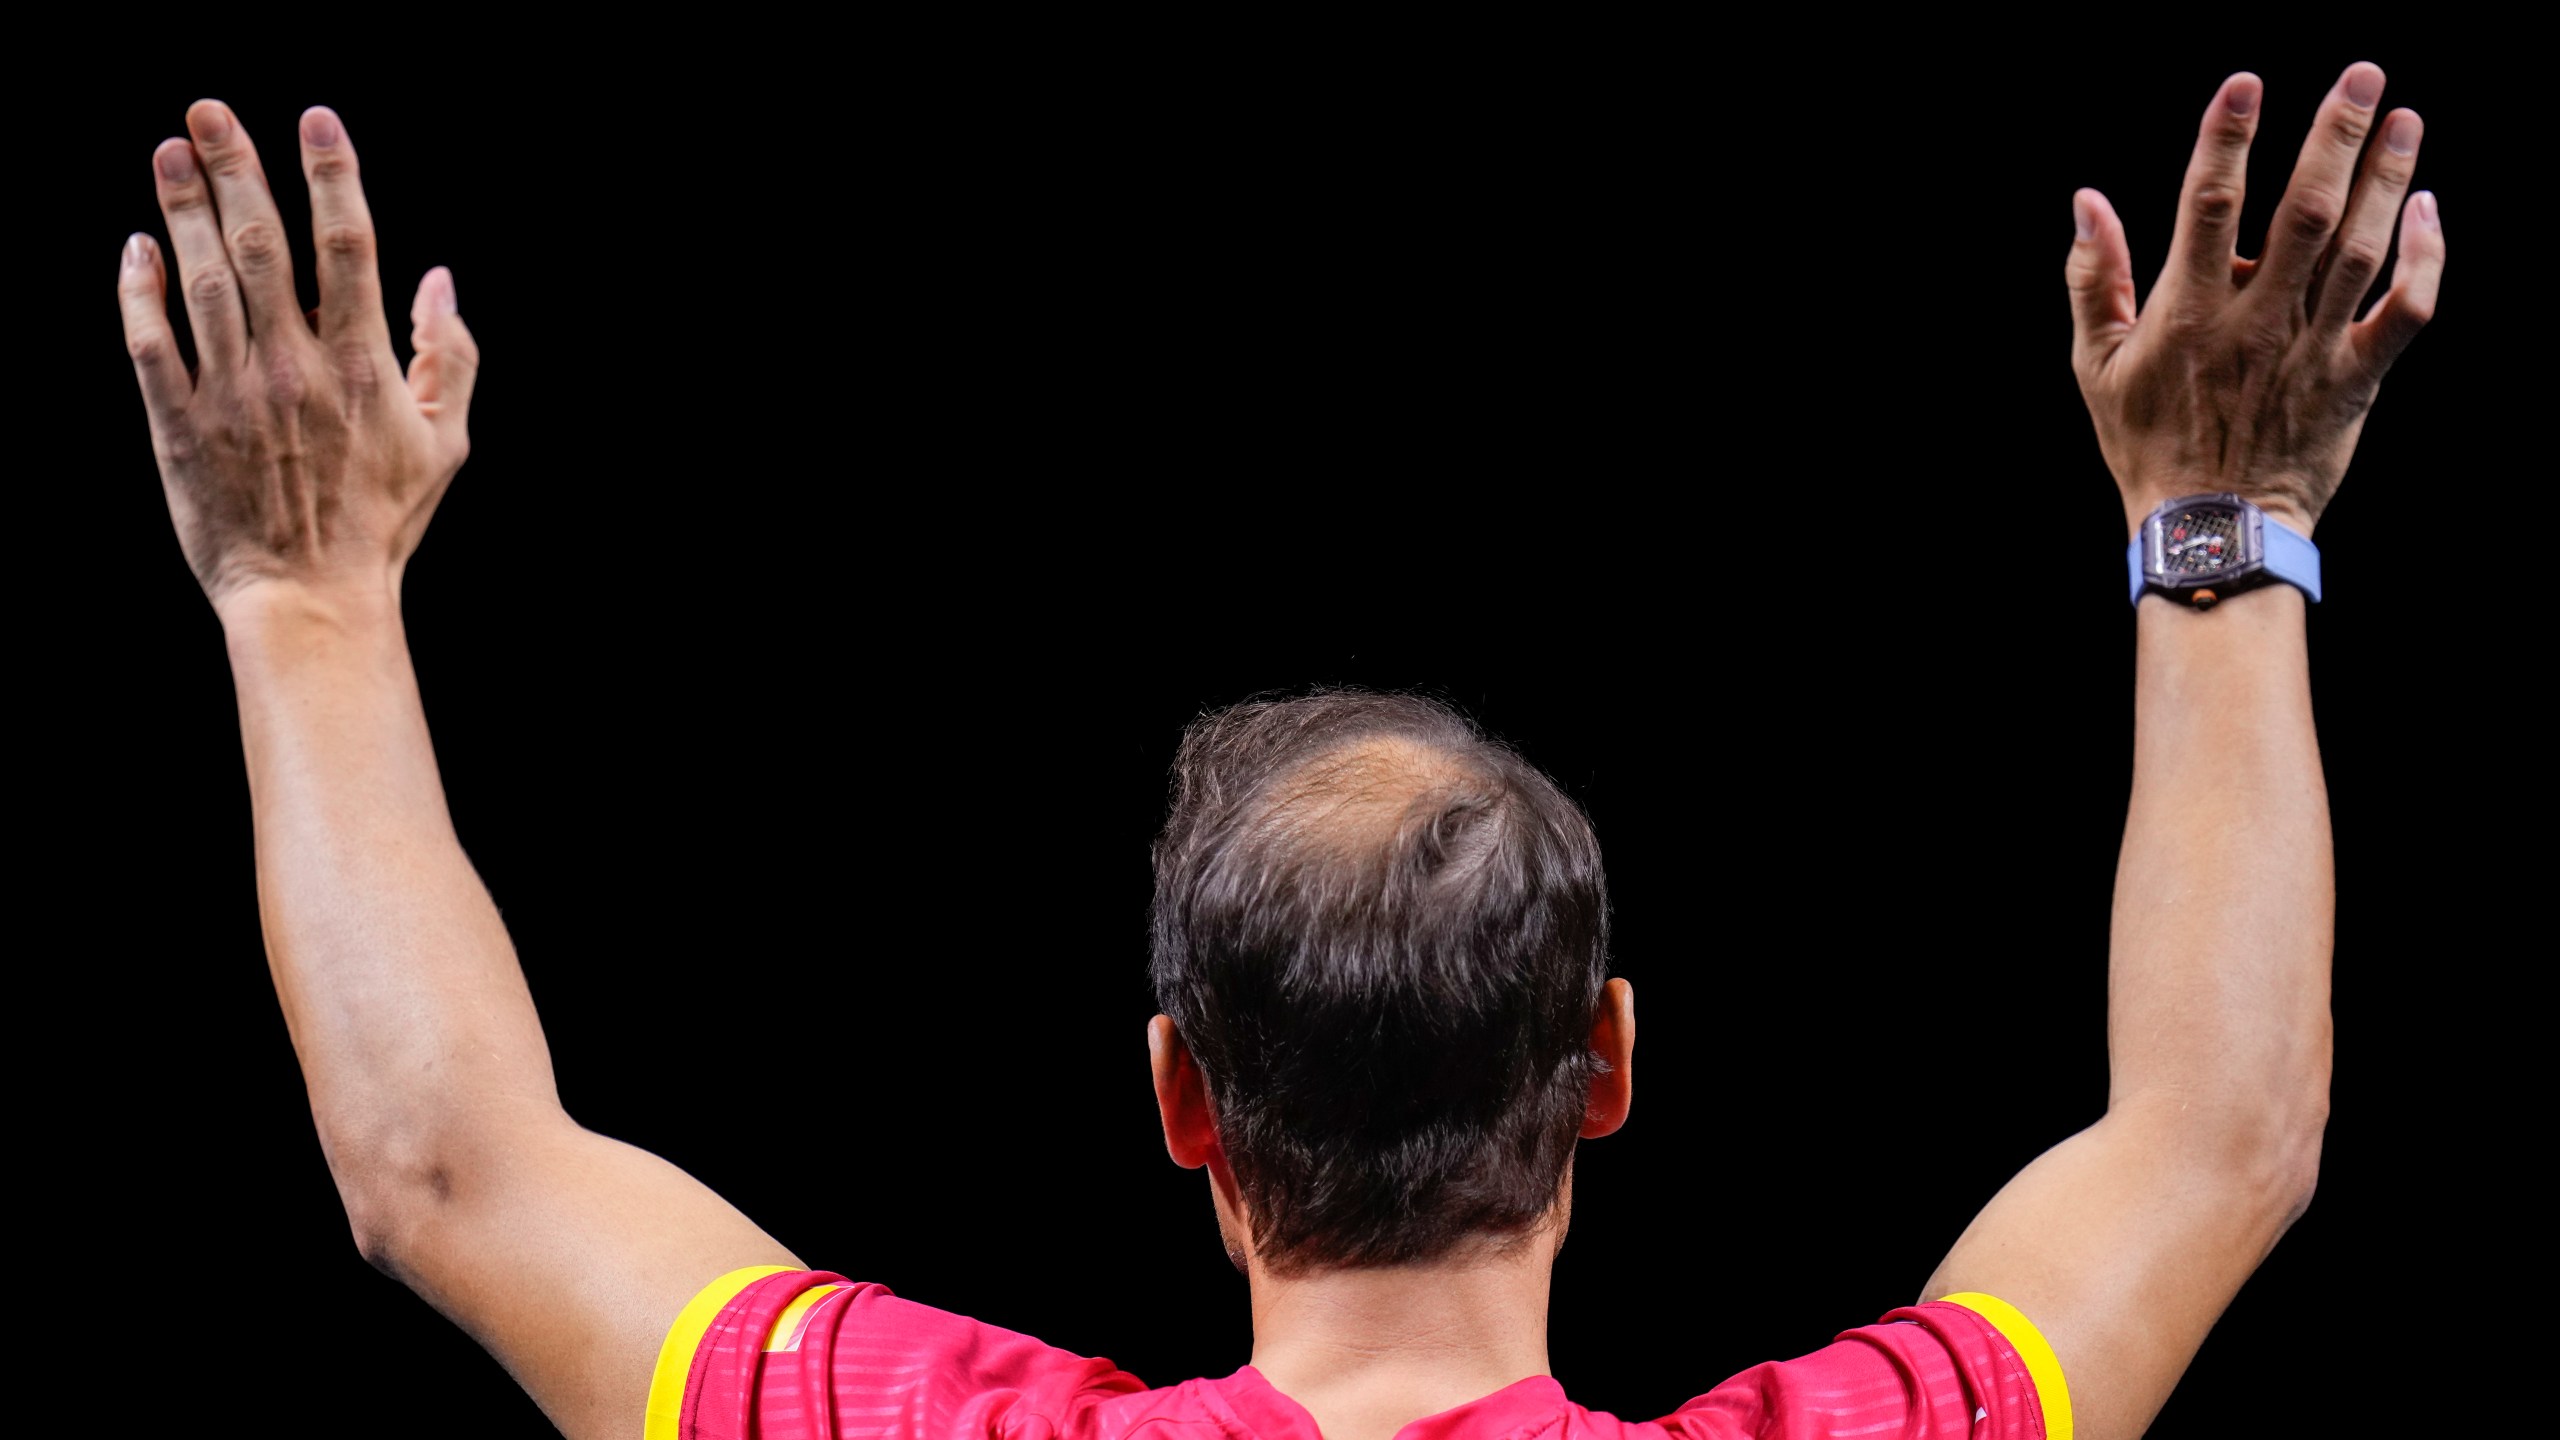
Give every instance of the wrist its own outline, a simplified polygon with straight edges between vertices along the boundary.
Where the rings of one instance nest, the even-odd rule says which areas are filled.
[[[2143,595],[2136,605],[2137,623],[2144,627],[2167,627],[2167,633],[2186,634],[2188,624],[2209,625],[2218,622],[2254,632],[2299,631],[2307,622],[2308,598],[2293,585],[2277,583],[2258,586],[2228,596],[2211,607],[2190,606],[2154,592]]]
[[[296,646],[316,636],[398,635],[400,628],[399,599],[387,576],[380,583],[319,585],[304,581],[265,579],[231,588],[213,602],[229,648],[236,658],[245,650],[266,650],[279,645]]]

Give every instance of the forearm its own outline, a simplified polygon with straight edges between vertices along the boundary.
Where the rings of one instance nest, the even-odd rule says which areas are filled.
[[[2309,692],[2302,594],[2277,584],[2200,613],[2155,596],[2138,611],[2135,773],[2113,909],[2109,1014],[2112,1109],[2146,1107],[2203,1121],[2229,1121],[2238,1140],[2258,1149],[2271,1139],[2315,1146],[2326,1109],[2330,1061],[2329,976],[2334,900],[2330,825]],[[2272,1156],[2298,1168],[2300,1155]]]
[[[360,1249],[489,1347],[569,1436],[636,1436],[659,1343],[684,1302],[711,1278],[743,1266],[801,1263],[716,1194],[665,1159],[581,1129],[559,1107],[545,1040],[506,929],[454,835],[394,598],[383,593],[325,604],[283,589],[221,606],[238,692],[255,815],[259,898],[273,977],[310,1092],[315,1119]]]
[[[2302,1209],[2316,1173],[2329,1070],[2328,971],[2332,900],[2330,837],[2308,689],[2302,596],[2289,586],[2268,586],[2202,612],[2146,597],[2139,613],[2135,781],[2116,888],[2110,978],[2111,1101],[2106,1116],[2026,1166],[1975,1219],[1923,1290],[1924,1298],[1981,1289],[2021,1307],[2056,1347],[2080,1435],[2125,1438],[2144,1433],[2225,1306]]]
[[[271,971],[308,1086],[315,1119],[351,1211],[408,1181],[435,1182],[474,1141],[558,1112],[548,1051],[509,938],[450,821],[394,594],[381,592],[322,600],[305,591],[270,587],[226,603],[222,612],[238,696],[253,807],[260,907]]]

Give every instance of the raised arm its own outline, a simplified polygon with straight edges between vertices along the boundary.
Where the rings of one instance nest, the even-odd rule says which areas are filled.
[[[465,420],[478,358],[447,271],[429,271],[412,306],[414,360],[404,377],[391,350],[353,149],[334,114],[315,108],[301,120],[301,157],[311,191],[322,305],[308,320],[298,302],[279,216],[251,143],[224,105],[205,100],[188,111],[189,138],[164,142],[153,163],[200,363],[192,377],[180,362],[167,316],[167,268],[149,236],[128,241],[118,279],[125,329],[180,545],[222,620],[236,682],[253,804],[260,907],[273,977],[358,1249],[485,1343],[568,1436],[637,1440],[660,1341],[686,1300],[717,1275],[750,1265],[796,1265],[791,1255],[708,1189],[661,1159],[578,1127],[556,1098],[547,1046],[507,934],[452,830],[402,629],[398,597],[403,567],[466,452]]]
[[[2138,607],[2135,776],[2114,901],[2110,964],[2110,1100],[2103,1119],[2033,1162],[1992,1200],[1937,1269],[1922,1298],[1981,1291],[2012,1303],[2045,1335],[2066,1377],[2079,1440],[2122,1440],[2144,1432],[2229,1300],[2311,1200],[2328,1103],[2333,885],[2329,822],[2308,684],[2302,593],[2274,584],[2201,611],[2149,596]],[[2127,241],[2112,208],[2093,190],[2074,195],[2077,236],[2065,271],[2076,318],[2073,362],[2133,528],[2162,499],[2235,490],[2307,535],[2339,483],[2384,371],[2431,314],[2446,250],[2432,195],[2406,195],[2422,127],[2413,111],[2378,112],[2383,72],[2359,62],[2323,100],[2258,260],[2237,258],[2235,228],[2262,86],[2247,73],[2225,80],[2203,119],[2166,268],[2137,316]],[[2389,290],[2361,320],[2356,313],[2386,254],[2397,217],[2401,256]]]

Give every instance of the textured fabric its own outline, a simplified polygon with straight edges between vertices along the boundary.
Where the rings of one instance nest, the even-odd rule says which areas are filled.
[[[1248,1364],[1230,1376],[1153,1389],[1105,1359],[1081,1357],[1008,1330],[897,1297],[884,1287],[817,1271],[785,1271],[750,1280],[720,1311],[694,1350],[678,1407],[685,1440],[1321,1440],[1311,1417]],[[1937,1302],[1891,1311],[1881,1323],[1843,1332],[1832,1345],[1801,1358],[1753,1367],[1652,1421],[1627,1421],[1574,1404],[1552,1376],[1531,1376],[1475,1401],[1407,1424],[1396,1440],[1975,1440],[2049,1440],[2043,1404],[2017,1346],[1986,1318],[1958,1304]]]

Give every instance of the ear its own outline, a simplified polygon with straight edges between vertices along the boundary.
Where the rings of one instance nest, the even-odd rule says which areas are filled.
[[[1590,1047],[1606,1065],[1593,1078],[1581,1138],[1599,1138],[1613,1133],[1624,1125],[1632,1102],[1632,1052],[1635,1036],[1632,984],[1622,978],[1612,978],[1606,983],[1590,1036]]]
[[[1205,1165],[1218,1146],[1203,1076],[1168,1016],[1158,1014],[1149,1021],[1148,1038],[1154,1087],[1169,1155],[1177,1165],[1187,1169]]]

